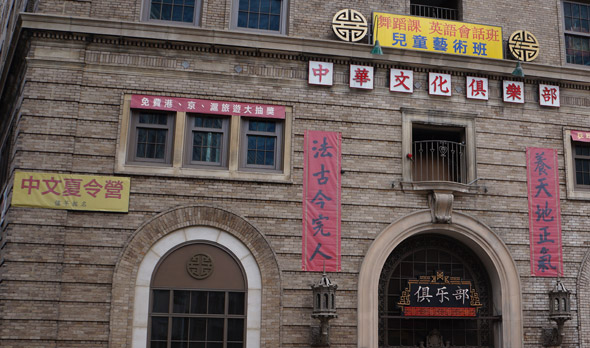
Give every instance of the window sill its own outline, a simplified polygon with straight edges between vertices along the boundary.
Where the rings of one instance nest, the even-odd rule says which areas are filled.
[[[568,187],[567,192],[567,199],[572,200],[585,200],[590,201],[590,187],[586,188],[576,187],[572,189]]]
[[[280,30],[260,29],[242,27],[238,27],[236,26],[231,28],[228,32],[245,33],[276,36],[281,37],[287,36],[288,35],[284,32]]]
[[[188,168],[143,166],[131,164],[127,164],[121,167],[116,168],[115,172],[119,174],[134,175],[140,175],[178,177],[224,180],[232,180],[283,183],[293,183],[291,179],[290,175],[278,172],[266,173],[262,172],[240,171],[230,171],[226,169],[222,169]]]
[[[485,186],[477,185],[469,185],[460,183],[444,181],[423,181],[419,182],[407,181],[400,181],[399,185],[402,191],[423,191],[427,193],[434,191],[439,192],[447,192],[455,194],[478,194],[487,193],[487,189]]]
[[[180,21],[153,19],[145,19],[141,21],[146,24],[159,25],[169,27],[175,27],[173,26],[184,27],[188,27],[186,28],[194,27],[199,28],[200,24],[193,21],[194,22],[186,22]]]

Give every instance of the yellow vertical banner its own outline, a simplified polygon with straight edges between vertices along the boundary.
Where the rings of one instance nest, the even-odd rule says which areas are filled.
[[[130,185],[130,177],[122,177],[91,175],[80,175],[56,173],[16,172],[14,180],[12,200],[12,206],[75,210],[122,212],[128,212]]]
[[[434,52],[476,57],[503,59],[502,27],[475,24],[424,17],[419,17],[373,12],[373,43],[378,39],[381,46],[413,50]]]

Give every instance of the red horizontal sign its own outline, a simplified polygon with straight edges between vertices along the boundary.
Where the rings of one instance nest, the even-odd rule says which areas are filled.
[[[243,116],[281,119],[285,119],[285,106],[223,101],[195,99],[145,95],[132,95],[131,104],[131,108],[138,109],[144,109],[183,112],[223,115],[236,115]]]
[[[572,130],[571,132],[571,136],[573,141],[586,142],[590,142],[590,132],[588,132]]]
[[[457,307],[456,308],[450,307],[410,307],[408,306],[404,308],[404,316],[414,316],[437,317],[476,317],[476,309],[472,307],[467,308]]]

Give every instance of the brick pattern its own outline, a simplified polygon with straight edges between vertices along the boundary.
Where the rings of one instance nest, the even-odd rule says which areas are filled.
[[[145,254],[155,242],[167,234],[183,227],[194,226],[213,226],[228,232],[238,238],[248,247],[259,266],[262,278],[262,313],[261,332],[265,334],[261,341],[261,347],[278,347],[280,343],[280,328],[279,324],[281,316],[281,278],[275,254],[264,236],[251,224],[241,217],[227,210],[210,206],[185,206],[171,209],[156,216],[141,226],[130,238],[120,256],[114,273],[112,286],[113,300],[111,304],[111,329],[110,346],[117,347],[129,345],[132,339],[130,323],[133,316],[133,294],[139,265]]]
[[[335,85],[329,89],[307,85],[305,61],[147,47],[139,51],[134,47],[41,38],[32,38],[18,121],[13,126],[15,137],[13,169],[114,175],[114,162],[123,94],[136,93],[281,104],[293,107],[293,183],[275,183],[133,175],[129,213],[74,212],[10,207],[3,239],[8,242],[1,252],[5,260],[0,287],[0,347],[124,347],[129,340],[133,282],[141,255],[161,236],[179,227],[202,224],[218,227],[238,237],[252,250],[263,273],[264,297],[262,341],[264,347],[299,347],[309,345],[312,306],[310,284],[318,280],[320,274],[300,272],[303,132],[308,129],[343,132],[342,236],[343,272],[329,275],[338,285],[338,319],[331,321],[333,347],[356,347],[357,277],[363,257],[375,237],[394,220],[428,207],[425,194],[403,192],[391,185],[401,180],[401,111],[401,107],[447,110],[473,114],[476,118],[476,147],[479,184],[487,186],[488,193],[456,197],[454,210],[473,216],[496,232],[509,247],[521,276],[526,347],[539,347],[541,328],[549,326],[547,292],[553,287],[554,279],[530,278],[525,156],[525,146],[558,148],[565,271],[564,284],[573,291],[574,319],[565,325],[565,347],[579,347],[578,311],[584,323],[590,305],[577,296],[578,274],[587,251],[589,211],[587,202],[566,200],[562,127],[590,130],[586,91],[562,87],[563,105],[558,109],[540,108],[535,101],[535,84],[526,82],[527,104],[507,106],[496,93],[486,102],[466,99],[462,92],[446,98],[428,96],[425,71],[416,68],[415,77],[422,85],[411,95],[392,94],[388,89],[387,69],[376,67],[376,84],[373,92],[348,89],[348,66],[337,62]],[[57,48],[73,51],[69,62],[42,55]],[[465,78],[456,71],[452,84],[464,88]],[[501,81],[490,79],[490,89],[499,89]],[[239,73],[233,68],[237,65],[249,67]],[[179,66],[185,61],[191,63],[188,71]]]
[[[520,4],[516,8],[514,2],[503,0],[490,1],[476,0],[462,3],[460,11],[464,22],[501,26],[503,30],[503,40],[507,40],[514,31],[524,29],[531,30],[541,44],[542,50],[535,63],[560,65],[565,63],[564,39],[556,29],[563,25],[563,11],[558,1],[547,6],[542,6],[535,2]],[[342,9],[352,8],[360,12],[371,22],[371,12],[381,12],[410,15],[410,0],[398,0],[385,2],[377,0],[365,1],[352,5],[348,2],[339,0],[322,3],[319,7],[315,1],[293,1],[289,2],[289,11],[287,36],[306,37],[333,40],[338,40],[330,26],[331,20],[335,13]],[[37,12],[43,13],[83,17],[102,18],[112,20],[141,21],[142,11],[149,11],[149,0],[124,0],[115,2],[100,0],[79,1],[73,0],[45,0],[39,2]],[[201,28],[227,30],[230,26],[230,19],[232,15],[232,0],[202,1]],[[498,17],[490,17],[490,13],[498,14]],[[537,19],[543,17],[543,22]],[[367,42],[365,38],[362,42]]]

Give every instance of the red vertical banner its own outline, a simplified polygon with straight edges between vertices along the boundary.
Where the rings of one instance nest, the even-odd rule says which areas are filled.
[[[335,132],[311,131],[305,131],[304,138],[303,208],[302,268],[306,271],[323,271],[324,264],[326,271],[341,271],[341,133]]]
[[[529,212],[531,275],[536,276],[556,277],[563,275],[560,204],[559,191],[558,168],[557,151],[553,149],[535,148],[527,148],[526,152],[527,164],[527,185]]]

